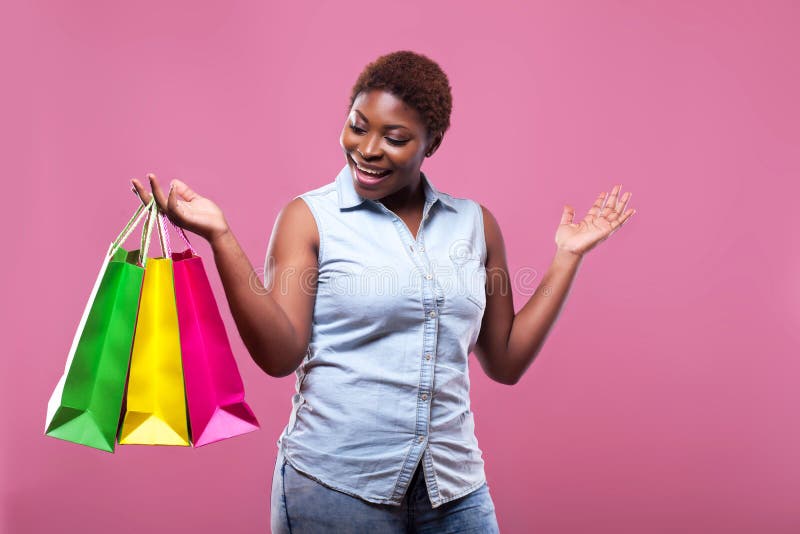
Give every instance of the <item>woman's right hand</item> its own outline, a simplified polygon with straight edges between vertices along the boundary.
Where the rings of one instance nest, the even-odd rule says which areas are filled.
[[[202,237],[211,242],[226,234],[230,229],[220,208],[210,200],[199,195],[193,191],[182,181],[175,179],[171,181],[168,195],[164,194],[156,179],[155,175],[148,174],[149,183],[157,205],[161,210],[173,223]],[[130,180],[144,204],[150,202],[151,196],[137,179]]]

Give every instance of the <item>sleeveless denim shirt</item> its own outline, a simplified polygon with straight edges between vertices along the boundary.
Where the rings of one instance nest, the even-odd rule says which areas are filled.
[[[425,194],[423,217],[416,239],[402,220],[380,202],[359,196],[349,164],[345,165],[333,182],[297,196],[305,201],[314,215],[320,237],[317,288],[311,337],[306,355],[298,369],[290,417],[277,442],[288,462],[297,470],[328,487],[376,504],[400,505],[420,460],[432,508],[470,493],[485,483],[484,461],[475,434],[469,394],[468,357],[477,340],[486,303],[486,249],[481,208],[477,202],[437,191],[424,173],[420,175]]]

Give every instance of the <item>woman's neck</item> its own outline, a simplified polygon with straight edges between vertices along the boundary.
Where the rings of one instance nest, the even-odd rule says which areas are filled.
[[[379,200],[382,204],[396,214],[402,214],[418,212],[424,206],[425,200],[425,193],[422,181],[420,177],[415,184],[410,185],[380,199]]]

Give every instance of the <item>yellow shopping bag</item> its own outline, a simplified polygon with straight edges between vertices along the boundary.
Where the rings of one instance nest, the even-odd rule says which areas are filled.
[[[178,320],[174,288],[172,260],[165,253],[164,234],[160,219],[158,207],[154,202],[146,223],[157,226],[161,240],[163,257],[146,259],[145,269],[132,350],[124,416],[119,435],[119,444],[137,444],[190,446]]]

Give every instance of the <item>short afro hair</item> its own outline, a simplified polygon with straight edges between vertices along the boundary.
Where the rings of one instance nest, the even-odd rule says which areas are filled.
[[[375,89],[389,92],[417,111],[426,127],[428,138],[438,132],[443,134],[449,128],[452,105],[452,95],[448,78],[438,64],[424,55],[407,50],[400,50],[381,56],[367,65],[359,76],[351,92],[349,110],[360,93]]]

